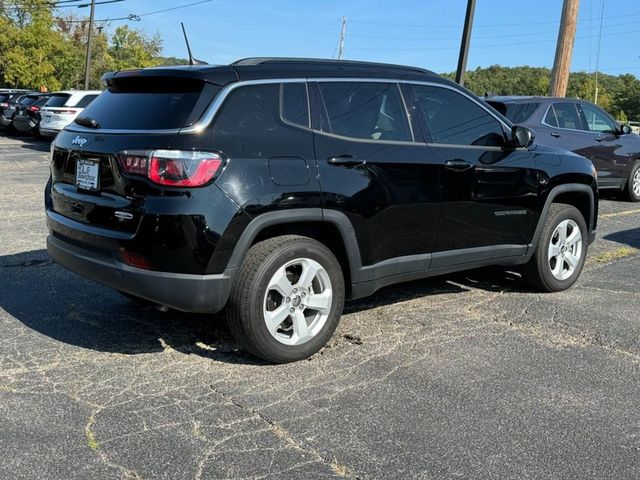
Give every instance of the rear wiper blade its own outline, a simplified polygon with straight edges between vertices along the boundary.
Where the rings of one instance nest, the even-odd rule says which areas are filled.
[[[94,129],[96,129],[100,128],[100,124],[94,119],[90,118],[91,117],[81,116],[83,117],[78,117],[75,119],[75,123],[79,124],[79,125]]]

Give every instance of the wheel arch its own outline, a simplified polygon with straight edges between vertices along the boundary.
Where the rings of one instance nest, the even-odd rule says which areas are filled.
[[[530,247],[526,254],[527,258],[532,256],[539,241],[542,231],[550,206],[555,203],[562,203],[574,206],[579,210],[585,220],[587,226],[589,237],[589,244],[593,239],[597,225],[597,198],[592,187],[586,184],[570,183],[555,186],[547,195]]]
[[[346,215],[340,212],[318,208],[304,208],[269,212],[256,216],[245,228],[237,242],[230,257],[227,268],[237,268],[241,265],[246,253],[252,245],[262,240],[285,234],[296,234],[310,237],[320,241],[332,251],[342,266],[345,279],[345,286],[349,288],[352,278],[357,277],[357,273],[361,267],[361,257],[354,229]]]

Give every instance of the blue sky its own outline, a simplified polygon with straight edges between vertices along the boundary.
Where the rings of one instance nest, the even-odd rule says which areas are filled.
[[[303,1],[212,0],[205,3],[171,11],[143,16],[139,22],[113,21],[110,28],[127,23],[150,34],[158,32],[163,37],[165,55],[186,57],[179,22],[184,21],[188,30],[194,56],[213,64],[225,64],[239,58],[254,56],[332,57],[336,51],[342,15],[347,17],[346,58],[414,65],[440,72],[455,71],[466,0],[345,0]],[[475,20],[467,68],[485,67],[493,64],[543,66],[552,66],[562,4],[562,0],[477,0]],[[611,74],[630,73],[640,76],[640,2],[636,0],[604,0],[604,16],[599,61],[600,71]],[[594,71],[596,66],[598,32],[602,0],[581,0],[572,71]],[[96,19],[123,17],[131,13],[138,15],[192,3],[198,0],[127,0],[117,3],[96,6]],[[65,12],[88,15],[88,9],[64,8]]]

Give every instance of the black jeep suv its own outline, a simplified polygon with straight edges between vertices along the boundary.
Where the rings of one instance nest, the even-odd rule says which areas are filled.
[[[467,90],[430,72],[412,67],[329,60],[245,59],[228,66],[162,67],[105,74],[106,89],[74,122],[59,133],[52,146],[51,177],[44,193],[48,226],[47,251],[61,265],[130,296],[187,312],[215,312],[225,309],[231,331],[246,350],[272,362],[286,362],[309,357],[326,343],[336,328],[345,300],[368,296],[385,285],[488,265],[522,265],[523,275],[541,291],[565,290],[577,280],[595,232],[597,213],[596,175],[591,161],[567,151],[534,145],[530,129],[513,125]]]

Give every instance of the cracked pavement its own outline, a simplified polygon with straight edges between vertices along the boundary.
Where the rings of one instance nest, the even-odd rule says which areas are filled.
[[[527,289],[514,273],[496,267],[384,288],[369,299],[348,303],[338,331],[327,347],[308,361],[279,366],[263,364],[236,349],[221,316],[189,315],[138,306],[111,290],[77,276],[50,262],[44,250],[45,226],[41,194],[48,174],[48,143],[0,136],[0,276],[0,479],[111,479],[404,478],[427,479],[458,478],[639,478],[640,467],[640,204],[602,200],[597,241],[591,247],[585,271],[575,287],[559,294],[540,294]]]

